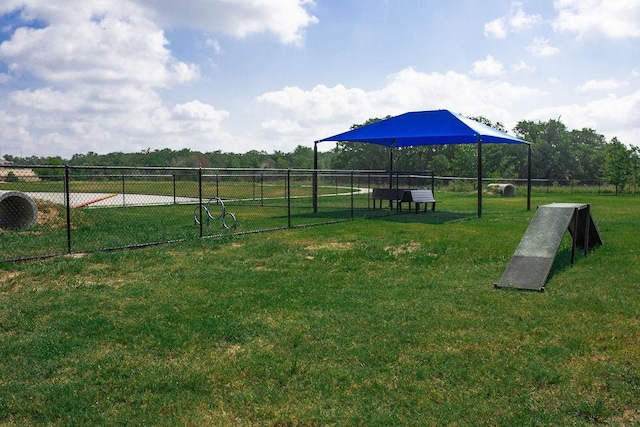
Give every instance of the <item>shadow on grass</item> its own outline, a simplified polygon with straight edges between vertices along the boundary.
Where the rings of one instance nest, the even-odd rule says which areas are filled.
[[[426,212],[398,212],[394,210],[386,209],[354,209],[353,214],[353,219],[362,219],[377,220],[401,223],[411,223],[440,224],[473,218],[477,215],[473,213],[447,212],[446,211]],[[351,219],[352,213],[350,209],[339,209],[335,210],[320,210],[316,213],[311,212],[299,213],[292,213],[291,218],[292,222],[297,224],[306,222],[310,223],[314,223],[320,220],[333,221],[342,221]]]
[[[368,217],[371,219],[376,220],[380,220],[399,223],[422,223],[435,225],[475,218],[477,214],[470,213],[439,211],[433,212],[430,211],[426,212],[417,212],[419,213],[409,212],[394,213],[381,217]]]
[[[580,263],[595,250],[597,250],[601,246],[597,246],[590,250],[586,256],[582,247],[576,247],[574,263],[571,265],[571,247],[560,249],[556,255],[556,256],[547,280],[548,283],[554,276],[561,274],[570,268],[579,267]]]

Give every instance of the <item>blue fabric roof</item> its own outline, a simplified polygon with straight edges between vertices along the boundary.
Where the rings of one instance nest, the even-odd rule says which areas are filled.
[[[362,142],[398,147],[444,144],[476,144],[480,135],[482,143],[491,143],[528,144],[528,142],[500,131],[468,118],[446,110],[410,112],[357,128],[353,130],[322,139],[315,142],[329,141]]]

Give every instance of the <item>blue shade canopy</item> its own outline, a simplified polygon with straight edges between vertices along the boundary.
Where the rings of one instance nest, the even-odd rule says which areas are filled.
[[[397,147],[444,144],[477,144],[479,136],[482,143],[528,144],[528,142],[463,116],[451,112],[446,110],[409,112],[354,129],[350,131],[339,134],[316,141],[317,142],[329,141],[362,142]]]

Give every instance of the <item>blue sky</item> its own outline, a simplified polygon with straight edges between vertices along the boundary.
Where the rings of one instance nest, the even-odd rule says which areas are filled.
[[[640,145],[640,0],[479,1],[475,0],[107,0],[1,0],[0,5],[0,154],[70,157],[76,153],[188,148],[201,151],[245,152],[251,150],[286,151],[345,130],[372,117],[443,108],[469,116],[483,116],[510,129],[520,120],[561,119],[570,129],[593,128],[610,139],[615,136],[628,145]]]

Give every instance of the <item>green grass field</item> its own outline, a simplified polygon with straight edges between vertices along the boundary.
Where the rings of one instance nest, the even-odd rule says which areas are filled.
[[[640,425],[640,198],[536,193],[532,203],[589,202],[605,244],[570,266],[570,238],[564,240],[544,293],[494,289],[534,213],[525,211],[524,198],[485,197],[484,216],[476,219],[475,195],[436,195],[443,200],[436,213],[397,215],[267,233],[194,240],[131,251],[99,252],[17,264],[0,264],[0,425],[444,425]]]

